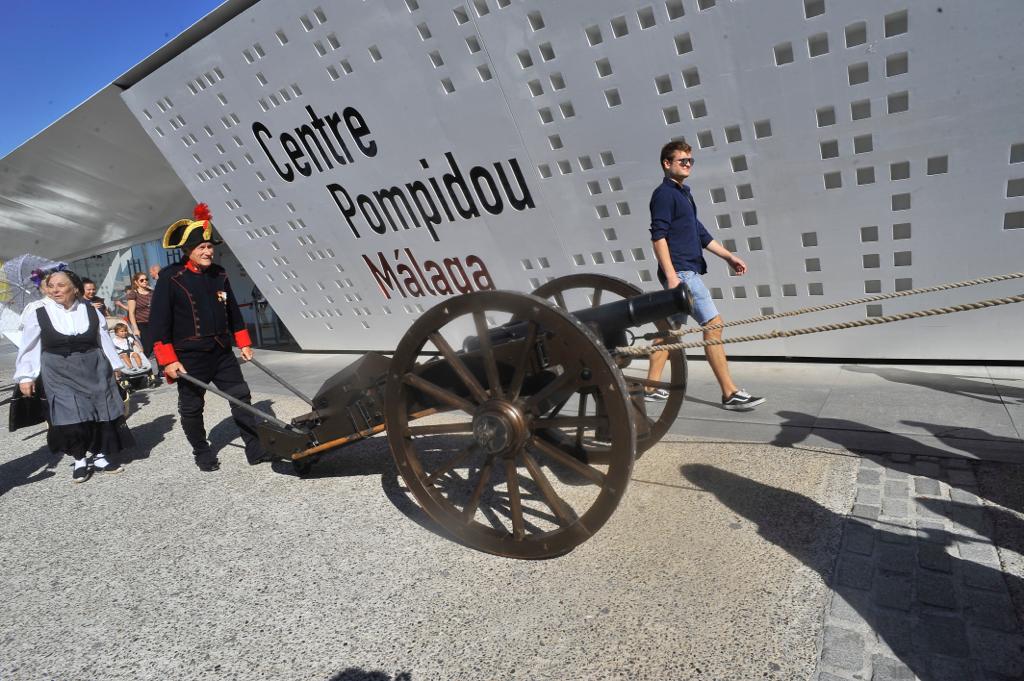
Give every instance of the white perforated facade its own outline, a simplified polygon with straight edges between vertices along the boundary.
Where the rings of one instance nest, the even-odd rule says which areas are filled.
[[[263,2],[251,7],[125,92],[124,99],[194,196],[210,205],[216,225],[303,347],[321,349],[392,349],[415,316],[450,292],[490,286],[527,291],[554,276],[586,270],[614,275],[653,289],[657,284],[648,231],[648,198],[661,177],[657,151],[669,138],[686,137],[698,161],[690,181],[704,225],[747,262],[751,272],[736,278],[714,257],[706,280],[727,319],[1022,269],[1024,250],[1024,97],[1017,68],[1024,62],[1024,4],[1016,0],[941,3],[912,0],[659,0],[655,1],[371,0]],[[730,354],[854,357],[1018,359],[1024,314],[1011,307],[833,334],[733,347]],[[788,328],[1018,293],[1024,285],[1014,283],[901,300],[749,328]]]

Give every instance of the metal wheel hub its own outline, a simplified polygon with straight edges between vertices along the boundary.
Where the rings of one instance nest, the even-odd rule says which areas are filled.
[[[522,411],[515,404],[502,400],[491,400],[481,405],[473,415],[472,424],[473,437],[476,444],[484,453],[497,455],[509,454],[519,450],[525,442],[529,431]]]

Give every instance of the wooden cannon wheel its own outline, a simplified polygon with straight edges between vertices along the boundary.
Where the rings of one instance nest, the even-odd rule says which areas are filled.
[[[644,292],[631,283],[619,278],[593,273],[581,273],[556,278],[538,287],[532,294],[550,300],[562,310],[579,309],[586,304],[593,306],[635,296]],[[639,413],[645,414],[653,407],[661,408],[655,417],[646,416],[647,424],[637,423],[637,442],[638,456],[661,440],[677,417],[684,401],[687,382],[687,366],[685,353],[681,351],[670,352],[663,381],[671,385],[668,399],[662,403],[647,403]],[[606,445],[600,442],[586,441],[576,434],[577,446],[584,450],[589,460],[598,460],[605,455]],[[625,380],[633,400],[643,400],[642,388],[651,384],[646,378],[626,375]],[[660,320],[654,324],[660,333],[669,330],[670,326],[667,320]],[[562,434],[552,433],[552,437],[565,438],[564,430]]]
[[[539,559],[564,554],[590,537],[608,520],[626,490],[636,451],[635,429],[621,372],[595,336],[573,317],[540,298],[512,292],[484,291],[448,299],[423,314],[403,337],[394,356],[386,383],[385,418],[390,449],[406,485],[427,514],[462,542],[478,550],[509,557]],[[538,435],[559,427],[599,430],[610,440],[608,461],[597,465],[581,462],[568,447]],[[562,415],[558,412],[569,396],[592,392],[603,402],[603,414]],[[411,425],[409,416],[427,402],[447,408],[442,423]],[[515,320],[523,320],[518,339],[490,338],[487,329]],[[458,353],[454,350],[467,335],[479,340],[471,351]],[[441,357],[419,364],[421,353],[437,350]],[[434,383],[429,377],[448,376],[450,380]]]

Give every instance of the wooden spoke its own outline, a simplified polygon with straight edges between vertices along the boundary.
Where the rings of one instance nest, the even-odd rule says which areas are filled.
[[[528,323],[528,329],[521,354],[517,361],[516,367],[508,391],[508,399],[513,401],[517,399],[521,390],[526,373],[528,363],[536,342],[538,331],[538,324],[531,319]]]
[[[478,475],[478,479],[467,505],[462,510],[461,514],[463,522],[468,523],[472,521],[479,506],[482,495],[490,479],[493,463],[494,455],[489,455],[484,465],[480,470]]]
[[[588,397],[587,393],[582,393],[579,398],[578,416],[582,419],[586,413],[586,404]],[[582,425],[577,425],[576,444],[577,448],[582,448],[583,436],[584,429]]]
[[[566,502],[559,497],[536,461],[528,452],[523,451],[524,462],[531,476],[537,485],[545,502],[553,512],[561,526],[565,527],[574,522],[574,512],[571,516]]]
[[[505,464],[509,503],[509,507],[513,528],[513,537],[520,541],[525,535],[524,520],[518,478],[518,469],[514,458],[505,458]]]
[[[473,428],[472,423],[468,422],[436,424],[428,425],[408,426],[405,433],[409,436],[426,435],[442,435],[471,433]]]
[[[557,292],[553,294],[556,305],[563,310],[568,311],[568,307],[566,301],[562,292]]]
[[[409,372],[401,378],[404,383],[425,393],[455,408],[460,409],[469,414],[473,414],[476,408],[473,404],[461,397],[413,373]]]
[[[595,288],[594,293],[592,297],[592,307],[599,307],[600,303],[602,297],[603,289],[599,288]]]
[[[607,477],[600,471],[588,465],[581,462],[572,456],[564,452],[556,446],[546,442],[537,437],[533,437],[528,441],[532,447],[571,469],[596,484],[604,486]]]
[[[450,460],[443,466],[432,473],[427,478],[427,483],[432,484],[438,479],[460,465],[464,463],[474,454],[478,451],[475,444],[471,444],[465,448],[458,454]]]
[[[454,351],[446,340],[440,333],[435,331],[428,336],[430,340],[438,349],[463,383],[470,391],[479,404],[488,400],[486,392],[461,359]]]
[[[477,310],[472,313],[480,346],[480,350],[489,384],[491,396],[498,399],[503,398],[503,392],[500,381],[495,357],[484,312]]]

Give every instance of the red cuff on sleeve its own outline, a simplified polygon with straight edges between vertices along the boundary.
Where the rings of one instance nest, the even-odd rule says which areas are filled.
[[[175,351],[172,345],[158,341],[154,343],[153,351],[160,366],[165,366],[178,361]]]
[[[234,339],[236,344],[239,348],[243,348],[253,346],[247,328],[234,332]]]

